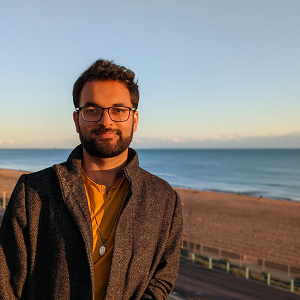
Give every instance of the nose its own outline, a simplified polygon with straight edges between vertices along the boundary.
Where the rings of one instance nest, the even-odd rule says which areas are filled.
[[[98,125],[99,124],[106,126],[112,124],[112,121],[109,115],[108,109],[106,108],[104,108],[102,112],[102,118],[98,121]]]

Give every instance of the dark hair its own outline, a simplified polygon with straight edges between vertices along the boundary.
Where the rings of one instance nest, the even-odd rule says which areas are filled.
[[[93,81],[105,81],[112,80],[122,82],[126,86],[129,91],[133,108],[137,108],[139,100],[139,93],[137,81],[134,81],[135,75],[133,71],[122,66],[117,65],[112,62],[114,61],[99,59],[92,64],[87,70],[83,72],[79,78],[76,81],[73,88],[73,100],[75,108],[79,107],[80,99],[80,95],[83,87],[85,83]]]

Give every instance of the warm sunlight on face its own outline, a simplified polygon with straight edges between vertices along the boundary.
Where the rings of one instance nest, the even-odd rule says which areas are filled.
[[[78,112],[74,112],[73,116],[77,132],[79,133],[80,139],[86,151],[93,156],[102,157],[111,157],[116,156],[126,151],[132,139],[133,133],[137,130],[138,118],[138,112],[134,111],[128,110],[129,118],[125,121],[117,122],[112,120],[115,116],[106,109],[103,110],[101,119],[99,121],[89,122],[84,119],[83,110]],[[93,81],[85,84],[81,92],[80,103],[80,108],[89,106],[90,108],[88,112],[92,113],[92,107],[98,107],[104,108],[117,107],[132,108],[132,105],[129,91],[125,85],[116,81]]]

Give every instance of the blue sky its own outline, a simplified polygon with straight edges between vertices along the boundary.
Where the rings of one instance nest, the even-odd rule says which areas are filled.
[[[0,1],[0,35],[1,45],[0,68],[0,97],[2,112],[0,118],[0,148],[71,148],[79,143],[72,119],[72,87],[79,75],[94,61],[99,58],[109,59],[130,68],[136,73],[140,86],[139,125],[132,144],[135,148],[256,148],[281,147],[300,148],[300,17],[300,0],[259,0],[243,1],[239,0],[139,1],[73,1]]]

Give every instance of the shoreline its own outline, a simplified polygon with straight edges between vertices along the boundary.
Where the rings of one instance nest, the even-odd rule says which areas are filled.
[[[0,199],[2,199],[2,193],[5,187],[7,186],[7,193],[10,195],[19,177],[23,174],[28,174],[33,172],[31,171],[8,169],[0,168]],[[222,194],[239,196],[244,197],[250,197],[258,199],[260,198],[258,197],[250,194],[231,191],[213,190],[206,189],[202,190],[198,190],[198,189],[179,186],[171,186],[176,190],[187,190],[207,193],[205,192],[211,193]],[[262,199],[266,199],[274,201],[293,202],[300,203],[300,200],[295,200],[288,198],[278,198],[262,197]],[[10,177],[12,177],[12,180],[15,180],[15,183],[11,182],[11,184],[7,185],[7,179],[5,179]],[[2,183],[3,179],[6,183]]]
[[[250,194],[231,191],[214,190],[206,189],[201,190],[197,189],[184,187],[180,186],[172,186],[173,189],[177,190],[187,190],[200,192],[204,192],[220,194],[224,194],[240,196],[252,197],[258,199],[261,198]],[[265,199],[269,200],[276,201],[293,202],[300,203],[300,200],[294,200],[290,198],[282,198],[278,197],[278,198],[265,197],[261,196],[262,199]]]
[[[216,248],[220,248],[231,252],[245,255],[250,258],[251,257],[268,260],[276,263],[287,264],[296,267],[300,267],[300,258],[298,254],[300,246],[300,202],[275,199],[261,198],[245,195],[204,191],[174,187],[179,194],[182,202],[184,226],[183,239],[186,240],[188,235],[191,243],[201,244]],[[0,169],[0,200],[2,205],[3,190],[6,192],[6,199],[9,199],[15,185],[21,174],[31,172],[2,169]]]

